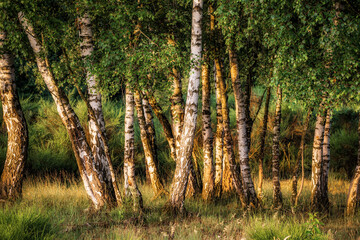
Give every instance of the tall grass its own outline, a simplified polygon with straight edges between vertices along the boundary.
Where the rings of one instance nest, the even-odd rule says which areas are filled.
[[[0,211],[0,239],[5,240],[15,240],[13,239],[21,240],[25,239],[29,240],[36,239],[53,239],[54,235],[57,230],[50,222],[50,217],[49,213],[42,213],[34,206],[25,209],[13,208],[6,208]]]
[[[307,214],[310,194],[310,181],[306,180],[303,193],[296,214],[291,213],[288,200],[290,196],[290,188],[287,181],[281,181],[282,190],[285,202],[284,211],[277,213],[270,208],[272,200],[272,186],[271,181],[265,181],[264,190],[265,197],[264,208],[255,212],[243,212],[237,199],[234,195],[212,203],[205,203],[199,198],[187,199],[185,204],[188,214],[184,219],[178,219],[168,213],[164,207],[167,198],[152,200],[153,196],[151,186],[144,184],[140,184],[140,189],[143,195],[145,208],[142,217],[132,210],[132,203],[126,203],[121,207],[94,214],[85,211],[89,206],[90,202],[87,198],[81,182],[77,178],[67,175],[27,178],[24,184],[23,199],[10,206],[0,207],[0,239],[168,239],[172,237],[176,239],[269,239],[283,239],[291,235],[288,239],[356,239],[360,234],[360,215],[351,221],[346,220],[343,216],[345,200],[345,196],[349,182],[331,177],[329,186],[331,209],[330,214],[326,217],[319,215],[313,218]]]

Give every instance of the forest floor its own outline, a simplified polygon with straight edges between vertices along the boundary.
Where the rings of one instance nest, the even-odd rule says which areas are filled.
[[[264,187],[264,208],[255,212],[245,213],[240,207],[235,197],[229,197],[216,203],[205,204],[199,197],[186,201],[185,205],[188,212],[187,217],[177,218],[168,214],[164,207],[167,199],[163,198],[152,200],[153,194],[149,185],[140,185],[140,189],[143,195],[145,208],[142,216],[132,210],[130,202],[125,203],[123,207],[92,214],[85,210],[90,206],[81,182],[73,178],[61,179],[51,176],[35,179],[27,179],[24,184],[23,199],[10,206],[4,204],[0,209],[0,239],[188,239],[282,239],[360,239],[360,215],[351,220],[344,218],[344,210],[347,190],[349,185],[348,181],[330,179],[329,187],[331,206],[329,213],[325,216],[317,214],[313,215],[308,213],[310,190],[310,181],[306,180],[304,189],[296,214],[292,213],[290,205],[290,183],[287,179],[281,182],[284,201],[284,209],[280,212],[276,213],[271,209],[272,191],[271,181],[266,181]]]

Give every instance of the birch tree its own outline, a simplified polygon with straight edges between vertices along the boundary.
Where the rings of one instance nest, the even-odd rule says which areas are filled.
[[[14,61],[11,53],[5,49],[6,36],[6,32],[0,29],[0,94],[2,106],[3,120],[5,122],[7,131],[7,147],[6,158],[0,180],[0,199],[5,200],[14,201],[22,196],[22,186],[24,171],[24,167],[27,159],[28,149],[28,131],[27,126],[16,89],[14,67],[13,63]]]
[[[323,195],[321,191],[323,189],[321,188],[323,157],[323,144],[324,134],[325,120],[326,120],[324,112],[322,109],[320,109],[316,119],[315,127],[314,140],[312,154],[312,164],[311,187],[311,206],[313,211],[321,211],[323,207],[323,203],[322,199]]]
[[[189,82],[184,119],[184,124],[181,135],[180,146],[174,178],[173,188],[171,194],[171,206],[175,212],[184,212],[184,201],[186,188],[188,183],[189,170],[189,163],[191,160],[197,115],[198,95],[200,79],[200,65],[202,50],[202,34],[201,25],[203,1],[201,0],[193,0],[192,22],[191,53],[191,65]]]
[[[135,177],[135,168],[134,157],[135,153],[134,144],[134,95],[132,91],[126,86],[126,102],[125,125],[125,138],[124,161],[124,167],[125,165],[124,172],[125,180],[127,181],[128,193],[132,197],[133,201],[133,205],[135,210],[142,210],[143,206],[143,202],[141,193],[138,188]]]
[[[160,195],[160,194],[164,193],[164,188],[159,176],[158,171],[156,164],[156,157],[155,153],[154,144],[148,132],[147,127],[146,119],[145,118],[144,107],[142,103],[142,99],[139,91],[135,91],[135,103],[137,111],[137,115],[139,123],[141,139],[145,155],[145,159],[147,167],[148,167],[149,175],[152,187],[155,194],[155,197]]]
[[[86,71],[87,99],[82,99],[86,102],[88,109],[88,122],[90,139],[89,144],[91,148],[96,166],[103,174],[104,181],[107,187],[107,191],[117,200],[118,204],[121,204],[121,198],[119,189],[116,180],[108,148],[108,144],[106,138],[105,122],[102,108],[101,95],[98,90],[99,87],[96,80],[96,76],[92,73],[88,64],[91,64],[90,59],[94,49],[93,42],[93,36],[90,17],[88,13],[84,13],[82,17],[79,18],[79,35],[81,40],[80,47],[81,56],[86,66]]]
[[[210,94],[210,89],[209,70],[209,66],[206,61],[202,66],[202,119],[203,123],[202,132],[203,138],[204,166],[203,183],[202,198],[205,200],[211,200],[213,196],[214,192],[214,175],[213,152],[213,136],[211,124]]]
[[[273,133],[272,158],[272,163],[273,185],[273,205],[274,209],[278,209],[282,208],[282,196],[280,184],[279,168],[280,164],[280,156],[279,147],[280,135],[281,113],[282,91],[280,87],[278,85],[277,90],[277,96],[276,107],[274,125]]]
[[[77,116],[71,106],[67,97],[62,89],[58,85],[50,68],[48,59],[42,53],[43,49],[36,35],[32,25],[21,11],[18,15],[20,23],[21,23],[27,36],[36,59],[38,69],[56,105],[59,114],[65,127],[66,127],[73,148],[80,174],[84,184],[86,192],[93,204],[94,209],[97,210],[103,208],[106,204],[112,206],[116,201],[106,190],[106,184],[103,179],[102,173],[97,169],[91,149],[86,140],[85,133]]]

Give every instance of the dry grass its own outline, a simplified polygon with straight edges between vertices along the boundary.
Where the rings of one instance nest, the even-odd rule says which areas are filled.
[[[33,179],[27,179],[24,184],[24,192],[22,201],[16,203],[11,208],[15,215],[29,208],[36,215],[47,216],[54,232],[49,238],[62,239],[195,239],[282,239],[289,234],[293,234],[293,239],[357,239],[360,235],[360,218],[358,217],[350,221],[343,217],[343,211],[349,182],[341,180],[330,179],[330,200],[332,204],[330,215],[318,219],[326,225],[319,227],[323,231],[319,236],[306,235],[309,228],[309,216],[307,212],[308,208],[310,192],[310,181],[306,180],[298,211],[295,215],[290,212],[290,185],[288,179],[281,182],[285,206],[283,213],[275,214],[271,208],[272,185],[270,181],[265,181],[264,189],[265,199],[265,208],[256,212],[244,214],[243,210],[239,208],[236,198],[228,198],[215,203],[206,204],[200,199],[187,200],[186,205],[189,215],[183,219],[175,218],[167,213],[163,207],[166,203],[166,199],[151,200],[153,196],[150,186],[140,185],[141,192],[143,193],[145,210],[141,219],[131,208],[131,203],[127,202],[123,207],[95,214],[90,214],[84,211],[90,204],[81,183],[73,177],[48,176],[43,178]],[[0,213],[0,218],[10,209],[6,206]]]

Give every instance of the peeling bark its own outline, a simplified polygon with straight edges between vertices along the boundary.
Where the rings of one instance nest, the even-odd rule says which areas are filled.
[[[124,165],[128,168],[123,170],[128,172],[126,172],[128,187],[132,197],[133,201],[134,209],[137,210],[141,210],[143,207],[143,202],[141,193],[138,188],[135,177],[134,148],[134,95],[127,86],[126,91],[126,102],[125,125],[125,140],[124,161]]]
[[[171,206],[175,212],[183,212],[184,208],[185,191],[187,186],[192,152],[195,133],[197,114],[198,97],[200,78],[200,65],[202,49],[202,36],[201,25],[203,1],[201,0],[193,0],[192,21],[191,53],[191,60],[192,66],[191,66],[188,89],[184,120],[184,124],[181,135],[179,154],[177,156],[177,163],[175,171],[174,181],[171,194]]]
[[[90,138],[89,142],[97,169],[102,173],[104,181],[106,184],[107,191],[118,204],[121,205],[121,196],[117,184],[109,153],[106,138],[105,122],[102,109],[101,96],[97,89],[96,77],[87,66],[86,68],[86,79],[88,94],[88,98],[85,100],[89,109],[88,114],[88,118],[89,134]],[[91,25],[91,20],[89,15],[86,12],[79,20],[79,29],[81,56],[86,64],[93,53],[94,48],[92,39],[93,37]]]
[[[282,196],[280,184],[279,174],[280,158],[279,144],[280,138],[281,113],[282,91],[279,85],[277,88],[277,97],[275,115],[273,134],[272,159],[272,163],[273,185],[273,207],[274,209],[278,209],[282,208]]]
[[[263,194],[262,189],[264,176],[263,171],[263,165],[265,153],[265,142],[267,130],[268,120],[269,107],[271,94],[271,89],[272,88],[268,87],[266,92],[267,96],[266,97],[264,114],[263,119],[263,125],[260,134],[260,149],[258,163],[259,167],[259,171],[258,190],[258,194],[259,200],[262,200],[263,196]]]
[[[235,101],[237,126],[238,142],[239,148],[240,164],[241,174],[245,196],[245,203],[250,206],[257,207],[259,202],[256,194],[254,185],[251,176],[249,161],[249,151],[250,147],[248,139],[248,125],[247,112],[249,107],[246,103],[245,95],[242,89],[241,84],[239,77],[239,73],[238,66],[237,57],[234,51],[231,49],[229,50],[230,66],[230,71],[233,88],[235,97]]]
[[[11,54],[5,51],[4,53],[0,54],[0,94],[3,112],[3,120],[6,125],[8,139],[7,142],[7,149],[6,158],[0,180],[0,200],[14,201],[22,197],[22,187],[24,168],[28,152],[28,134],[27,125],[22,110],[16,89],[14,68],[13,63],[13,58]],[[6,37],[6,33],[0,30],[0,47],[3,47]]]
[[[19,14],[19,20],[25,31],[35,55],[38,69],[57,107],[57,110],[68,133],[77,162],[87,195],[91,200],[95,209],[97,210],[101,208],[106,204],[112,205],[113,200],[106,190],[106,185],[103,179],[102,175],[96,167],[93,154],[86,140],[85,133],[77,116],[71,106],[68,99],[62,89],[58,87],[50,68],[47,59],[41,56],[42,48],[31,25],[21,11]]]

